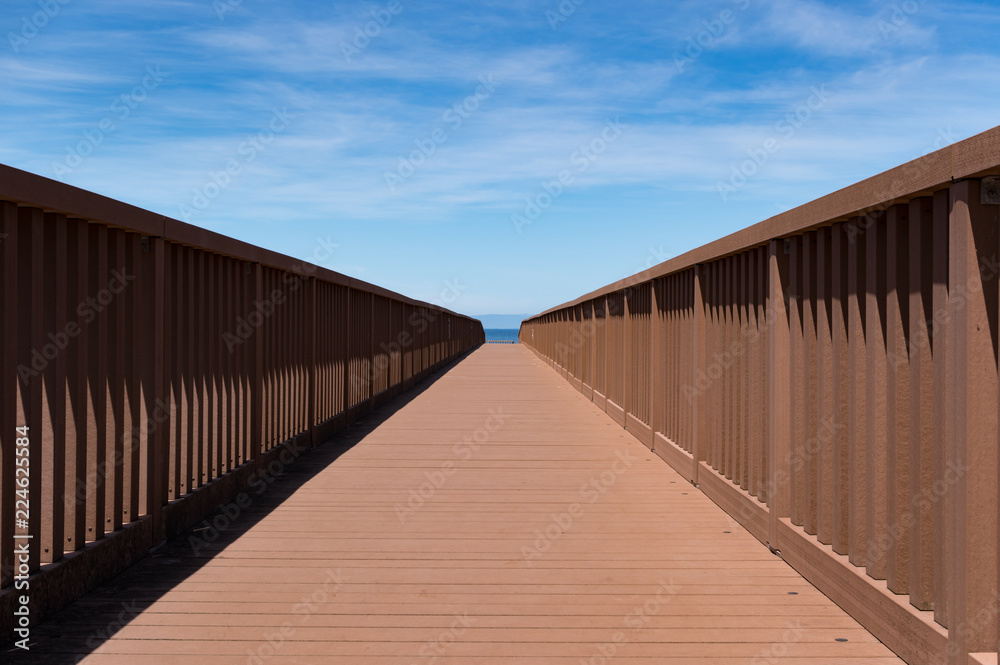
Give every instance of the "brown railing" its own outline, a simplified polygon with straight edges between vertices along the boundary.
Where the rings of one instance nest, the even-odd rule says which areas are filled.
[[[0,589],[0,637],[8,638],[20,592],[11,588],[15,575],[30,574],[31,623],[142,557],[147,550],[207,516],[266,469],[283,464],[442,365],[485,341],[480,322],[276,253],[8,167],[0,167],[0,284],[3,312],[0,343]],[[28,543],[28,555],[15,558],[14,549]]]
[[[523,322],[519,338],[576,386],[910,663],[996,662],[1000,620],[998,588],[998,337],[1000,236],[1000,132],[997,128],[785,213]]]

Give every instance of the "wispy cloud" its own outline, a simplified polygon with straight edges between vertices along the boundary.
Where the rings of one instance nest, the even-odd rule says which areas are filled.
[[[876,51],[886,51],[899,44],[926,45],[934,39],[934,27],[924,27],[917,18],[925,5],[930,4],[930,0],[912,0],[908,2],[880,3],[873,11],[871,6],[835,5],[815,0],[773,0],[766,5],[765,20],[758,24],[751,34],[753,39],[783,40],[797,47],[826,56],[849,57],[868,55]]]
[[[385,3],[327,4],[301,0],[275,5],[245,0],[220,20],[210,2],[97,0],[72,4],[21,52],[0,52],[0,69],[5,85],[0,161],[52,177],[54,165],[110,114],[116,127],[66,181],[174,216],[234,158],[240,170],[194,221],[201,225],[302,258],[312,238],[332,232],[344,248],[332,266],[427,299],[444,280],[459,276],[471,287],[463,297],[474,310],[523,311],[542,309],[637,268],[635,256],[662,245],[672,255],[933,149],[940,134],[961,138],[996,125],[995,100],[1000,92],[1000,57],[992,30],[999,12],[990,3],[962,2],[944,11],[928,1],[894,19],[894,2],[821,2],[817,0],[636,2],[624,16],[618,7],[586,2],[554,31],[545,16],[558,2],[408,3],[361,52],[348,59],[342,49]],[[528,235],[517,236],[509,218],[612,118],[620,117],[630,129],[565,191]],[[776,125],[823,85],[835,94],[780,146],[728,202],[720,200],[715,185],[776,131]],[[135,89],[150,65],[170,73],[123,121],[110,113],[115,99]],[[440,127],[448,134],[402,185],[390,190],[384,177]],[[690,66],[678,71],[673,57],[727,10],[735,17]],[[475,92],[483,76],[503,83],[455,128],[445,115]],[[265,129],[275,111],[295,115],[251,160],[239,147]],[[0,9],[0,25],[12,30],[34,4],[18,0]]]

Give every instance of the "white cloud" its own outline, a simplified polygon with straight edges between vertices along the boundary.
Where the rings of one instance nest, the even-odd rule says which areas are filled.
[[[905,11],[902,3],[884,6],[872,14],[861,14],[839,6],[815,0],[773,0],[768,3],[765,21],[757,24],[748,38],[767,44],[787,42],[808,50],[830,56],[850,56],[865,55],[898,44],[926,46],[934,40],[934,29],[919,26],[920,9]],[[908,10],[912,3],[905,3]],[[913,5],[920,5],[914,0]]]

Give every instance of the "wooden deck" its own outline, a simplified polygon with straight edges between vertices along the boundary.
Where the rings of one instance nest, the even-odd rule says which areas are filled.
[[[3,653],[3,662],[68,663],[87,653],[84,663],[95,665],[175,664],[180,665],[344,663],[352,665],[403,664],[754,663],[902,663],[891,652],[705,497],[521,346],[486,345],[428,386],[304,456],[258,495],[251,489],[231,526],[209,545],[210,531],[200,530],[197,557],[189,537],[176,540],[34,630],[28,660]]]

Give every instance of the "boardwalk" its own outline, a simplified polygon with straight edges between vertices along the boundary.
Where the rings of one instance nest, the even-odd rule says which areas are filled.
[[[794,663],[902,663],[859,625],[521,346],[482,346],[430,385],[308,454],[273,481],[262,496],[251,490],[229,528],[216,538],[208,529],[175,541],[34,630],[31,663],[69,663],[84,653],[92,665],[177,664],[185,665],[342,663],[346,665],[520,663],[526,664],[629,663],[772,663],[779,655]]]

